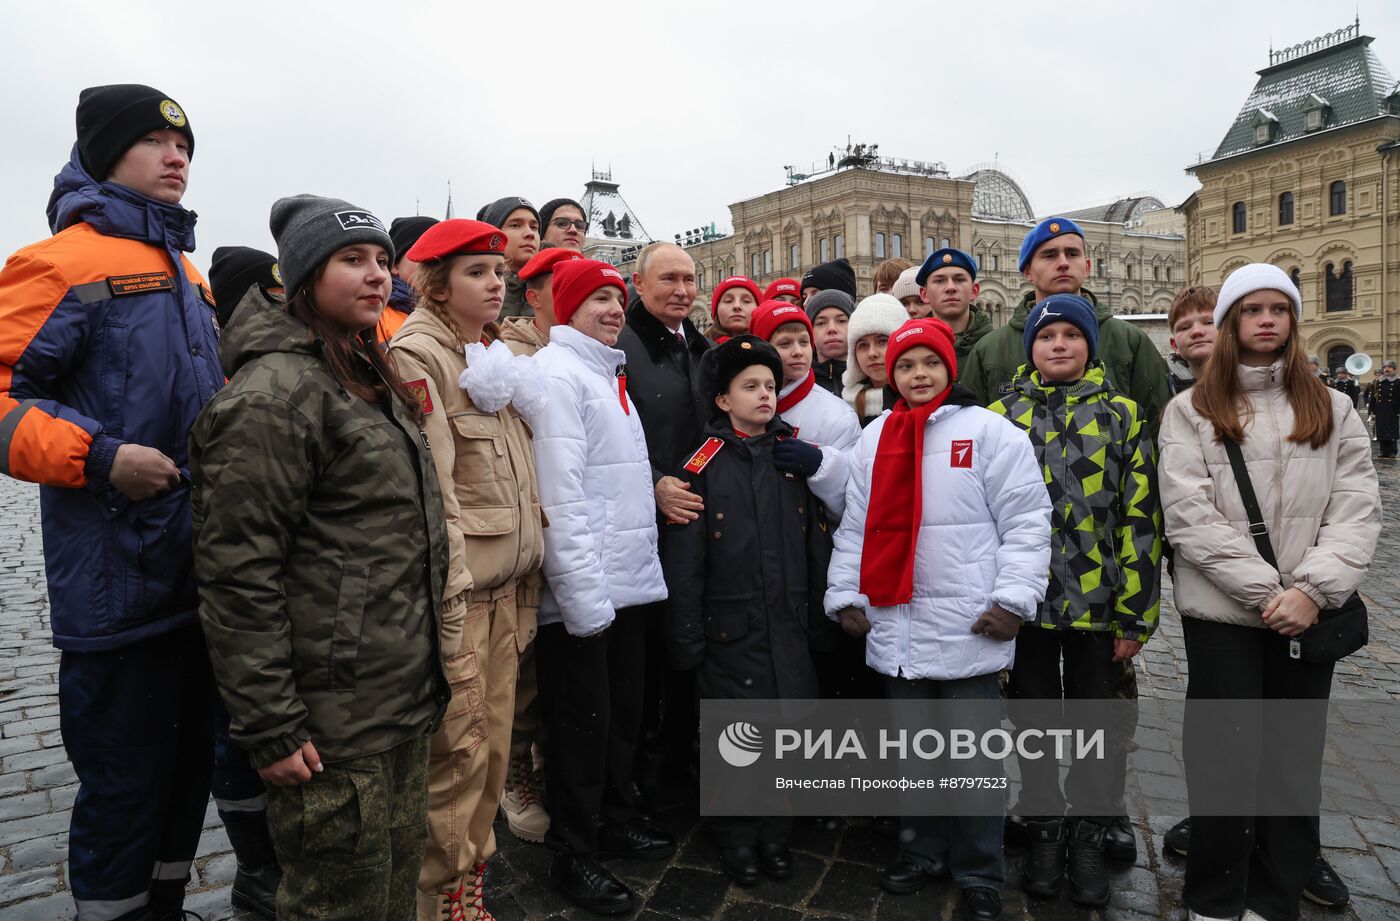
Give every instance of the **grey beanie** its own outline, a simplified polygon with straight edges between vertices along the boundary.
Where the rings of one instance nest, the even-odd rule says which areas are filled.
[[[492,225],[501,229],[511,213],[519,209],[527,209],[535,216],[536,222],[541,222],[539,213],[530,202],[523,198],[514,196],[499,199],[482,207],[478,212],[476,219]]]
[[[391,264],[395,261],[394,244],[382,221],[370,212],[339,199],[304,194],[278,199],[271,208],[270,228],[278,247],[278,263],[289,297],[294,295],[311,277],[317,267],[342,247],[357,243],[369,243],[381,246],[388,252]]]
[[[823,309],[835,307],[841,310],[849,317],[855,309],[855,302],[851,295],[842,290],[834,289],[825,289],[809,297],[805,303],[804,308],[810,319],[814,322],[818,313]]]

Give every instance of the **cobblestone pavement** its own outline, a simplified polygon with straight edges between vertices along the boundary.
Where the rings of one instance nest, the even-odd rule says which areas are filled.
[[[50,645],[36,488],[0,476],[0,673],[0,921],[60,921],[74,917],[64,864],[69,810],[77,788],[60,739],[57,696],[58,653]],[[958,897],[948,884],[933,884],[914,896],[884,894],[877,886],[878,870],[895,855],[896,842],[860,820],[831,831],[810,820],[799,820],[793,841],[797,861],[793,879],[739,890],[713,869],[714,852],[694,812],[669,811],[660,818],[682,841],[678,854],[670,863],[616,862],[614,870],[647,897],[639,919],[718,918],[728,921],[855,918],[885,921],[954,917]],[[1056,903],[1028,903],[1017,886],[1021,854],[1010,851],[1005,896],[1008,919],[1120,919],[1179,918],[1184,862],[1162,854],[1162,835],[1174,821],[1169,817],[1138,817],[1139,856],[1135,866],[1115,869],[1113,901],[1108,909],[1094,912],[1078,909],[1064,897]],[[1400,827],[1361,815],[1324,819],[1323,838],[1327,856],[1351,888],[1354,900],[1345,911],[1329,911],[1304,903],[1303,918],[1400,919]],[[1400,642],[1392,616],[1400,599],[1400,542],[1386,536],[1362,592],[1372,611],[1370,646],[1338,666],[1334,697],[1400,700]],[[548,852],[515,839],[499,825],[500,851],[489,868],[487,905],[500,920],[594,917],[570,906],[547,882]],[[253,918],[229,909],[229,887],[236,863],[211,802],[186,905],[209,921]],[[1185,665],[1182,631],[1165,592],[1163,626],[1138,662],[1142,696],[1179,699],[1184,695]],[[1400,468],[1395,461],[1379,462],[1388,526],[1400,507]]]

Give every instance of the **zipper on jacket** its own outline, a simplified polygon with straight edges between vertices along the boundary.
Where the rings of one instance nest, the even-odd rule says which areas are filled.
[[[625,368],[625,364],[619,364],[616,369],[615,374],[617,382],[619,401],[626,415],[630,415],[630,411],[629,402],[627,396],[627,378]]]

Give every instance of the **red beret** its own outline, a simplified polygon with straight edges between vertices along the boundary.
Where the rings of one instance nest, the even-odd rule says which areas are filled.
[[[949,370],[949,382],[956,380],[957,369],[954,334],[946,322],[936,317],[910,319],[891,334],[885,352],[885,362],[893,384],[893,369],[901,353],[918,346],[926,346],[937,354]]]
[[[439,222],[426,230],[405,255],[414,262],[421,263],[438,260],[450,255],[463,255],[504,254],[506,239],[504,232],[492,225],[480,221],[461,219],[453,219]]]
[[[561,247],[551,247],[535,254],[518,273],[518,277],[523,281],[527,281],[537,276],[551,273],[555,268],[557,262],[570,260],[580,260],[584,258],[579,251]]]
[[[800,283],[796,280],[789,278],[780,278],[768,286],[764,291],[762,297],[763,301],[773,300],[783,295],[800,297]]]
[[[720,282],[714,290],[711,298],[712,312],[712,317],[717,320],[717,310],[720,300],[727,291],[733,288],[741,288],[750,292],[754,299],[756,305],[764,299],[761,291],[755,282],[744,276],[731,276]]]
[[[607,263],[588,259],[558,261],[553,271],[551,284],[556,321],[561,325],[567,325],[569,320],[583,302],[598,289],[610,285],[619,289],[623,295],[624,305],[627,296],[626,281],[615,267]]]
[[[789,323],[800,323],[805,326],[810,334],[814,335],[813,324],[804,309],[786,301],[768,300],[755,309],[750,319],[750,333],[765,341],[770,340],[778,328]]]

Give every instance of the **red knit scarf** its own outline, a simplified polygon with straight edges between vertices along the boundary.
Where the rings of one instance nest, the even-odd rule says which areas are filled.
[[[951,391],[949,387],[925,405],[913,409],[901,398],[884,421],[874,463],[865,527],[860,576],[860,589],[874,607],[886,607],[909,602],[912,598],[915,551],[922,514],[922,465],[924,438],[927,420],[944,402]]]
[[[815,383],[815,375],[813,370],[809,368],[808,376],[800,383],[786,396],[779,398],[778,411],[780,415],[800,403],[811,391]]]

